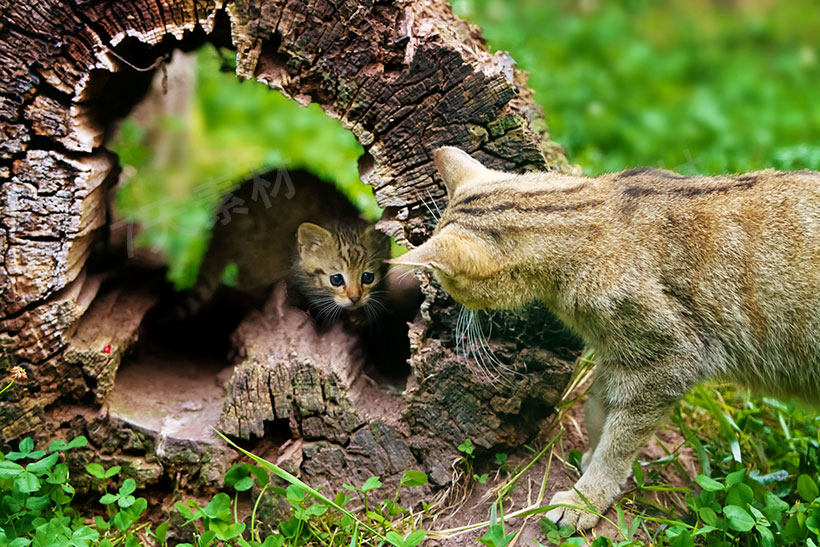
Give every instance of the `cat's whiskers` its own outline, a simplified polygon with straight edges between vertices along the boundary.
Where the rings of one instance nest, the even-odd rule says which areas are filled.
[[[387,307],[378,297],[374,297],[372,293],[364,307],[371,310],[375,314],[373,319],[377,318],[379,313],[383,313],[387,311]]]
[[[335,309],[331,314],[331,322],[334,322],[339,319],[343,311],[342,307],[337,305]]]
[[[467,327],[469,350],[472,357],[477,366],[477,370],[483,378],[493,385],[498,379],[498,375],[494,374],[490,367],[485,363],[484,356],[481,352],[476,349],[481,347],[476,339],[481,335],[476,330],[476,315],[474,311],[470,310],[468,323]]]
[[[464,312],[464,320],[462,325],[464,340],[463,350],[466,357],[470,359],[475,360],[474,354],[472,349],[473,345],[472,321],[474,316],[472,311],[466,308],[463,308]],[[483,372],[480,369],[479,372]]]
[[[463,355],[467,355],[465,348],[461,346],[465,337],[464,323],[465,325],[465,315],[467,310],[465,307],[461,306],[457,317],[455,329],[455,350],[457,354]]]
[[[459,317],[463,317],[461,323],[462,335],[464,338],[463,355],[477,364],[477,372],[484,378],[486,378],[486,371],[480,361],[476,356],[474,349],[475,345],[473,328],[473,324],[475,316],[475,312],[463,306]]]
[[[387,275],[396,278],[396,282],[401,282],[408,276],[413,274],[420,266],[401,265],[397,265],[392,267],[388,271]]]
[[[424,224],[431,232],[439,222],[441,215],[441,211],[432,196],[428,188],[428,194],[430,196],[436,211],[433,210],[421,194],[417,192],[416,194],[416,198],[427,210],[431,219],[425,220]]]
[[[315,311],[319,319],[326,320],[331,322],[335,320],[341,312],[342,308],[337,304],[333,298],[325,294],[326,295],[317,295],[317,298],[311,302],[311,306]]]
[[[429,188],[428,187],[427,192],[427,193],[437,213],[438,214],[433,216],[436,220],[437,223],[439,221],[442,215],[442,212],[434,198]]]
[[[417,198],[425,207],[435,223],[437,223],[440,219],[441,213],[439,209],[437,214],[436,214],[421,194],[417,194]],[[436,205],[433,199],[433,205],[438,209]],[[428,193],[429,195],[429,188]]]
[[[493,325],[493,318],[491,313],[487,313],[487,317],[489,324],[488,332],[485,335],[482,328],[478,327],[481,333],[480,341],[485,353],[493,364],[499,369],[506,373],[515,373],[514,369],[510,366],[498,359],[490,346],[489,341],[492,337]]]
[[[489,335],[484,333],[480,315],[476,312],[465,307],[461,307],[456,325],[456,352],[471,358],[476,363],[478,371],[482,377],[493,383],[502,382],[506,385],[512,385],[511,375],[521,375],[510,366],[501,361],[494,353],[488,341]],[[461,349],[461,343],[466,335],[466,346]]]
[[[369,301],[363,308],[366,317],[367,325],[373,325],[378,314],[374,310]]]

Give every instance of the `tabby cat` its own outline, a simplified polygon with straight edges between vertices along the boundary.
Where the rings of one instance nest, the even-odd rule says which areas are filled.
[[[211,299],[222,280],[224,271],[229,264],[236,264],[236,289],[263,297],[270,286],[285,278],[290,278],[319,317],[333,320],[345,310],[362,310],[371,315],[378,303],[374,295],[384,276],[390,248],[389,238],[376,230],[373,224],[362,219],[350,202],[329,183],[321,180],[309,172],[300,170],[284,171],[279,170],[254,177],[243,183],[223,200],[214,224],[210,243],[201,265],[197,281],[179,314],[183,317],[193,315],[203,304]]]
[[[584,497],[602,514],[614,501],[636,455],[674,404],[692,387],[707,379],[723,378],[780,397],[796,397],[815,404],[820,400],[820,174],[806,171],[785,173],[769,170],[740,175],[692,178],[656,169],[636,169],[590,178],[552,173],[514,174],[490,170],[457,148],[447,147],[435,150],[435,164],[446,186],[449,202],[430,240],[392,262],[432,269],[434,277],[453,298],[470,309],[512,309],[539,300],[596,351],[597,369],[585,411],[590,445],[581,465],[585,471],[572,490],[557,493],[550,503],[563,504],[546,515],[556,522],[584,529],[596,525],[598,517],[585,509]]]

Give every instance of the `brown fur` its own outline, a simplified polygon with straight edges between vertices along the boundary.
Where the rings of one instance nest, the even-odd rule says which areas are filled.
[[[224,199],[216,218],[209,246],[201,266],[197,282],[186,304],[185,315],[189,315],[211,298],[221,282],[224,270],[231,263],[236,264],[238,272],[236,287],[244,292],[257,293],[288,277],[295,278],[311,306],[316,308],[320,315],[336,316],[344,309],[355,309],[372,305],[371,294],[381,280],[385,261],[389,256],[389,239],[375,229],[372,223],[362,220],[350,202],[329,183],[319,179],[307,171],[274,171],[245,181]],[[329,283],[329,277],[340,272],[345,278],[345,284],[336,288]],[[373,270],[375,281],[367,285],[361,282],[362,272]],[[307,233],[317,237],[312,243],[307,241]]]
[[[367,318],[372,320],[377,312],[380,293],[377,289],[382,283],[390,250],[389,239],[371,224],[361,220],[352,219],[341,223],[329,224],[327,229],[308,222],[302,223],[298,230],[298,255],[295,270],[303,291],[308,296],[312,306],[322,313],[332,316],[340,313],[344,309],[352,310],[363,309]],[[333,274],[342,276],[344,283],[335,287],[331,281]]]
[[[654,169],[636,169],[589,179],[552,173],[513,174],[489,170],[458,149],[446,147],[436,151],[435,160],[451,198],[431,239],[393,262],[431,268],[445,290],[468,308],[512,309],[540,300],[596,350],[597,368],[591,399],[586,407],[591,446],[584,458],[585,473],[575,486],[601,513],[614,501],[637,453],[675,402],[694,385],[706,379],[723,378],[778,396],[793,396],[815,404],[820,400],[820,174],[812,172],[783,173],[770,170],[741,175],[689,177]],[[558,507],[547,514],[554,520],[581,528],[594,526],[598,516],[578,508]],[[558,493],[552,503],[585,507],[575,490]]]

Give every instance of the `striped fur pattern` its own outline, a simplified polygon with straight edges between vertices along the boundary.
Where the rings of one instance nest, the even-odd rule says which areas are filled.
[[[817,404],[820,399],[820,174],[806,171],[785,173],[769,170],[740,175],[692,178],[657,169],[637,169],[590,178],[548,173],[513,174],[489,170],[461,150],[446,147],[435,151],[435,163],[447,187],[449,202],[430,240],[392,262],[430,268],[444,290],[470,309],[514,309],[539,300],[596,350],[597,369],[586,411],[590,445],[583,461],[585,471],[574,487],[602,513],[613,503],[637,453],[675,403],[694,385],[708,379],[726,379],[762,392]],[[593,513],[565,507],[552,510],[548,516],[562,525],[590,528],[599,520]],[[551,502],[585,507],[576,491],[557,493]]]
[[[274,171],[245,181],[224,199],[215,220],[210,243],[200,268],[198,280],[176,315],[182,318],[191,316],[212,298],[222,281],[223,272],[230,263],[237,266],[236,289],[263,297],[269,287],[284,279],[295,280],[310,305],[322,319],[336,319],[344,309],[367,307],[369,315],[378,307],[378,298],[374,298],[389,252],[389,238],[376,231],[372,223],[362,220],[355,208],[331,183],[321,180],[306,170]],[[364,287],[360,286],[361,275],[365,269],[374,270],[375,281]],[[346,278],[343,287],[330,286],[329,277],[339,272]],[[318,234],[315,244],[308,245],[301,239],[304,234]],[[357,272],[358,277],[356,281],[347,278]],[[279,184],[283,179],[288,183],[288,189]]]
[[[302,290],[319,316],[331,321],[336,319],[344,310],[363,310],[367,321],[372,322],[383,308],[381,287],[386,270],[390,249],[389,238],[368,222],[357,220],[332,225],[327,229],[311,223],[303,223],[298,229],[298,255],[295,271]],[[341,276],[342,284],[333,284],[333,275]]]

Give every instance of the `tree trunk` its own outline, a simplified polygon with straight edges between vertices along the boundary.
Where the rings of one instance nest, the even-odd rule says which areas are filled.
[[[524,314],[495,316],[491,348],[516,374],[483,377],[470,358],[457,352],[453,335],[458,307],[427,278],[421,279],[426,302],[410,328],[410,373],[404,391],[392,391],[367,377],[356,349],[339,330],[320,332],[275,294],[264,311],[245,318],[233,336],[234,362],[161,364],[120,370],[120,363],[138,347],[144,316],[157,299],[162,276],[135,274],[129,265],[114,264],[104,246],[108,229],[107,192],[119,174],[117,158],[104,148],[109,130],[147,91],[156,63],[175,49],[192,50],[208,41],[236,49],[238,77],[257,79],[303,104],[316,102],[353,132],[365,149],[358,168],[385,211],[379,227],[406,245],[420,244],[433,226],[425,201],[445,202],[446,196],[432,164],[432,150],[441,145],[458,145],[491,167],[517,171],[549,168],[571,171],[561,148],[549,140],[543,115],[525,84],[526,76],[506,53],[488,54],[477,28],[455,18],[445,0],[382,2],[350,0],[286,1],[135,0],[131,2],[46,0],[0,0],[0,254],[0,344],[3,350],[0,372],[20,364],[29,376],[0,397],[0,437],[5,443],[30,433],[45,438],[85,432],[99,457],[125,461],[144,486],[169,476],[178,486],[215,485],[233,457],[208,428],[217,425],[238,438],[266,437],[256,449],[299,472],[313,485],[353,483],[376,473],[389,483],[410,467],[427,471],[435,488],[449,485],[457,446],[467,437],[480,449],[519,445],[534,438],[569,379],[573,345],[552,334],[553,322],[541,307]]]

